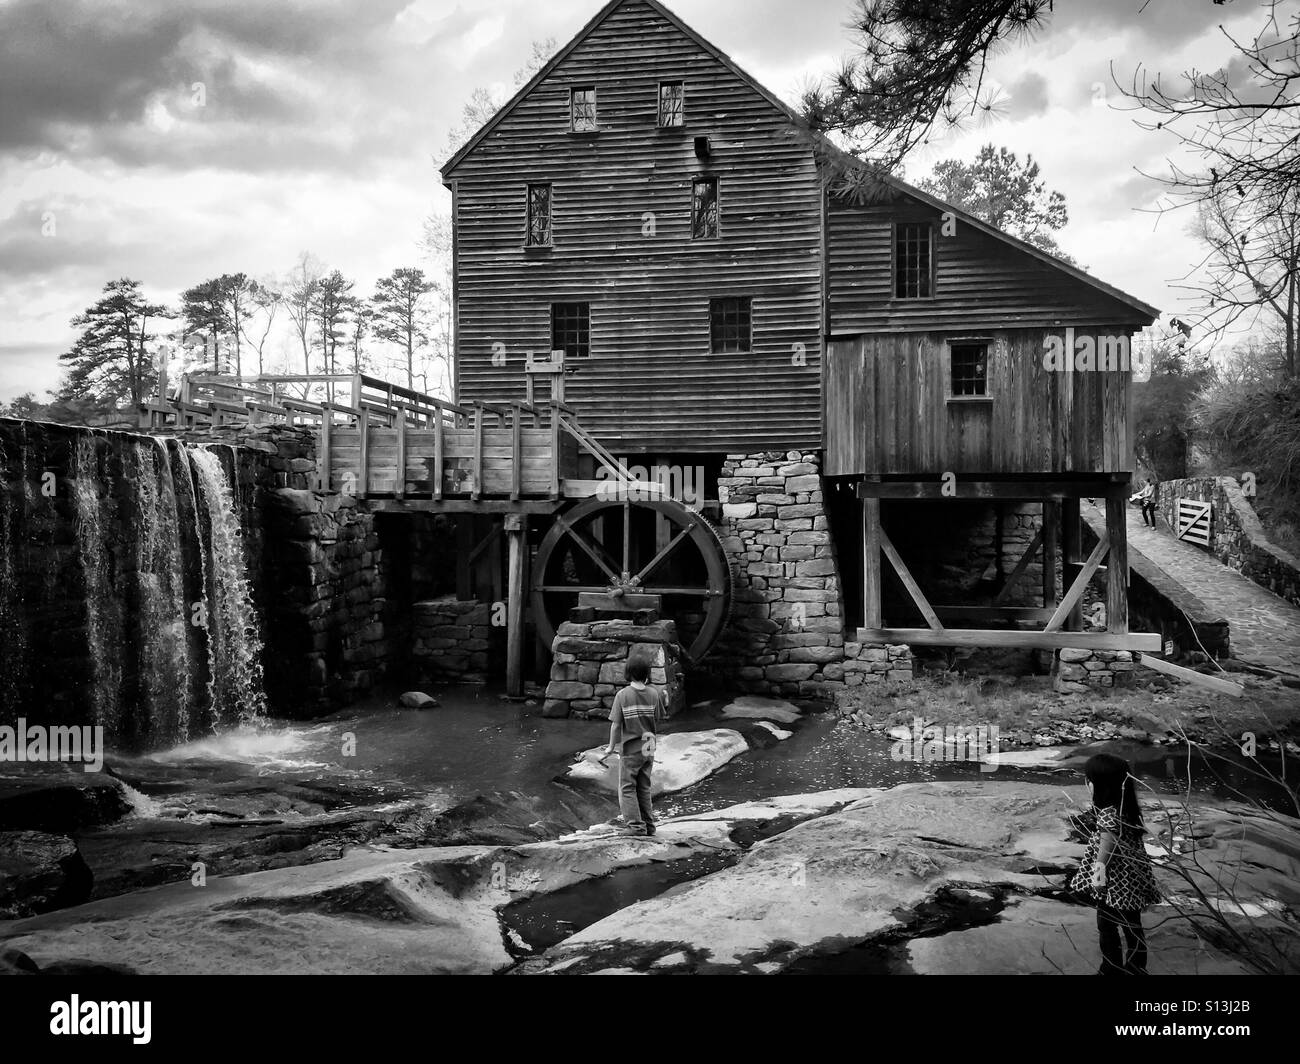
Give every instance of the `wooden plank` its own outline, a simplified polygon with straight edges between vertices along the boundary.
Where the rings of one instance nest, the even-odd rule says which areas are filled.
[[[326,416],[321,419],[319,435],[318,454],[318,484],[321,490],[327,491],[331,490],[331,418]]]
[[[1202,673],[1164,660],[1147,653],[1141,653],[1138,659],[1139,663],[1158,672],[1184,681],[1202,686],[1210,690],[1240,698],[1245,692],[1245,687],[1238,683]]]
[[[856,640],[865,643],[879,643],[939,646],[1013,647],[1047,649],[1071,648],[1101,650],[1157,651],[1161,646],[1161,633],[1091,633],[947,628],[938,632],[928,629],[863,629],[857,629]]]
[[[881,546],[880,500],[873,498],[862,499],[863,521],[863,588],[864,626],[871,628],[883,627],[882,610]]]
[[[409,492],[404,499],[382,499],[372,498],[367,504],[369,510],[391,513],[417,513],[476,514],[498,515],[510,513],[553,514],[563,502],[546,499],[522,499],[515,501],[504,499],[483,499],[476,501],[466,498],[419,498]]]
[[[1127,631],[1129,626],[1128,599],[1129,568],[1127,550],[1127,501],[1130,485],[1126,484],[1117,490],[1113,488],[1106,498],[1106,534],[1110,547],[1107,563],[1107,577],[1106,626],[1109,631],[1120,633]]]
[[[1021,578],[1041,546],[1043,541],[1043,529],[1040,527],[1014,568],[1004,585],[993,599],[993,605],[998,606],[1003,605],[1017,582]]]
[[[887,535],[881,527],[879,529],[880,546],[932,630],[942,631],[943,627],[908,569]]]
[[[434,432],[434,453],[433,464],[430,472],[432,483],[433,496],[437,500],[442,499],[444,487],[444,435],[447,430],[439,417]]]
[[[1109,550],[1109,537],[1104,534],[1077,575],[1046,626],[1044,631],[1051,632],[1057,630],[1080,602],[1089,582]]]
[[[474,448],[472,472],[471,493],[471,498],[478,499],[483,490],[483,429],[484,405],[476,400],[473,404],[474,438]]]
[[[523,454],[521,431],[522,410],[517,403],[512,408],[512,461],[510,494],[512,499],[518,499],[520,494],[520,479],[522,474]]]

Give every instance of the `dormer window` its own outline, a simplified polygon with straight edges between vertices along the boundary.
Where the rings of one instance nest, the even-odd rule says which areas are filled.
[[[658,115],[658,126],[664,128],[681,127],[684,123],[684,84],[680,81],[659,82]]]
[[[598,129],[597,122],[597,105],[596,90],[594,86],[573,87],[570,91],[570,104],[571,132],[594,132]]]

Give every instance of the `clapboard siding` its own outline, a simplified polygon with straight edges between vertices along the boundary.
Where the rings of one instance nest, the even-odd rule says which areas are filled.
[[[941,235],[941,212],[900,192],[893,201],[859,205],[833,199],[828,212],[829,330],[832,335],[895,331],[903,332],[935,328],[977,329],[1118,323],[1139,328],[1151,320],[1144,313],[959,220],[952,235]],[[934,225],[934,298],[920,300],[896,300],[893,294],[892,259],[893,222],[926,221]]]
[[[585,300],[591,304],[591,357],[577,362],[565,388],[584,425],[602,441],[625,452],[749,450],[820,446],[821,193],[811,151],[789,118],[739,75],[646,3],[617,6],[445,176],[455,189],[457,353],[461,401],[522,398],[525,352],[550,350],[550,303]],[[753,298],[753,351],[726,355],[709,353],[709,299],[737,295]],[[525,184],[553,183],[553,251],[524,250]],[[704,174],[719,178],[721,213],[719,240],[690,240],[691,179]],[[568,88],[585,82],[597,86],[599,134],[568,133]],[[685,129],[657,129],[657,84],[671,78],[685,81]],[[705,163],[694,156],[693,137],[708,135],[713,156]],[[505,344],[506,365],[491,361],[495,343]],[[655,236],[642,235],[647,212],[654,214]]]
[[[1128,372],[1055,372],[1044,367],[1044,337],[1058,330],[1018,329],[984,332],[980,337],[990,340],[988,378],[991,400],[949,400],[948,341],[955,337],[971,338],[971,331],[875,334],[829,341],[826,354],[826,474],[983,474],[1124,472],[1132,470]],[[1126,327],[1087,330],[1094,334],[1128,335]]]

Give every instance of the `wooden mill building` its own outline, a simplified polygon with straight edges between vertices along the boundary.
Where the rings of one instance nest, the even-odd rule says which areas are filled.
[[[904,183],[890,180],[869,203],[832,195],[825,162],[830,152],[782,102],[655,0],[612,0],[441,169],[453,197],[457,402],[525,400],[560,382],[565,403],[610,456],[651,469],[700,470],[703,484],[690,509],[715,518],[735,589],[718,652],[720,667],[759,689],[806,692],[836,683],[862,646],[948,644],[1157,650],[1156,638],[1128,632],[1124,511],[1132,472],[1129,343],[1159,312],[1131,296]],[[1105,575],[1104,631],[1080,632],[1083,589],[1098,572]],[[1089,552],[1080,537],[1080,500],[1095,500],[1106,512],[1106,532]],[[663,549],[674,533],[660,513],[645,550]],[[589,538],[613,543],[619,531],[597,515]]]

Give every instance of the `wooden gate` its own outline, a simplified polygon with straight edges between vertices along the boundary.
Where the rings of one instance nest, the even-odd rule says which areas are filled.
[[[1212,508],[1211,503],[1179,498],[1177,502],[1176,525],[1177,538],[1209,549],[1211,532]]]

